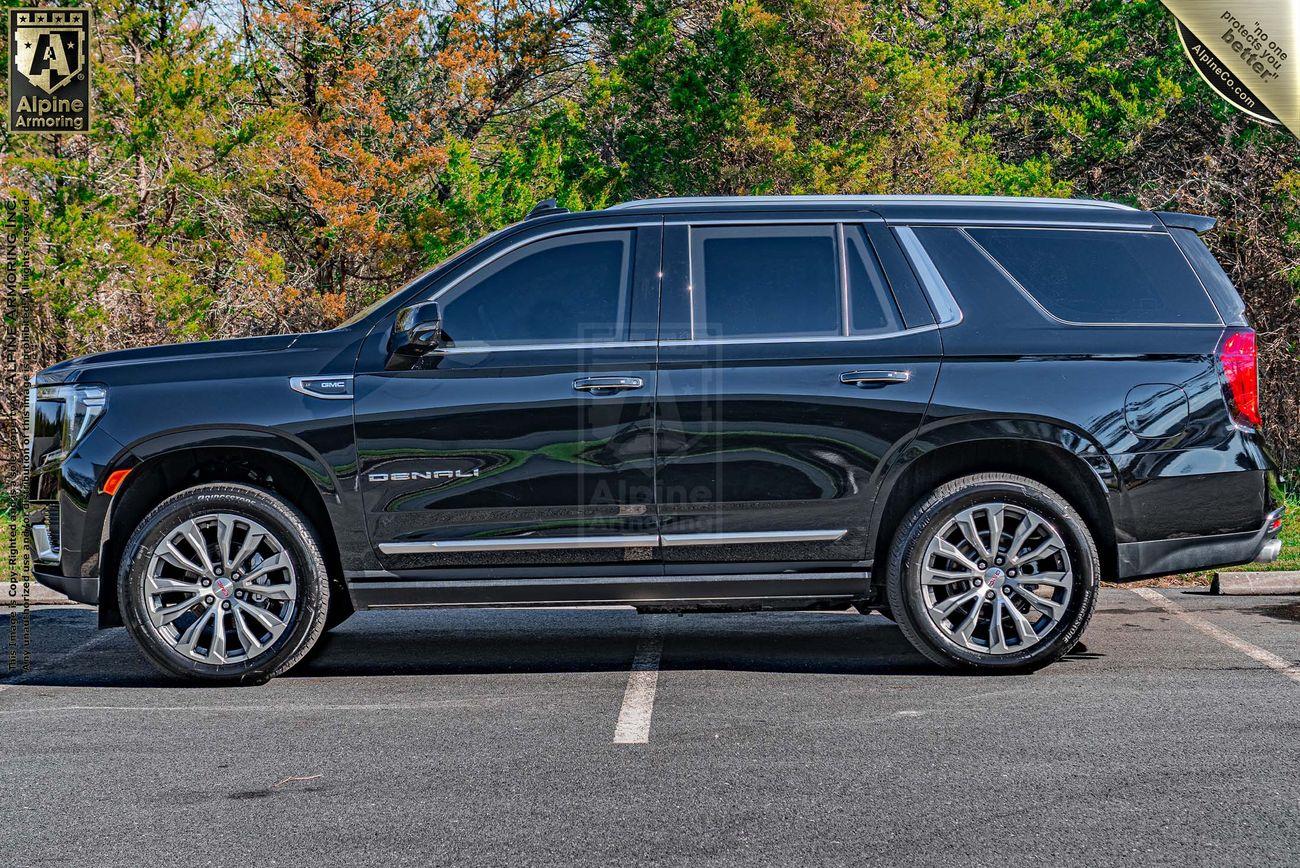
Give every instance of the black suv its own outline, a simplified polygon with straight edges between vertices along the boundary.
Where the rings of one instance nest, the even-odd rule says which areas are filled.
[[[332,331],[115,351],[64,362],[39,373],[32,389],[30,521],[39,580],[99,609],[101,626],[126,625],[150,659],[168,672],[211,681],[256,682],[287,670],[356,608],[624,603],[643,610],[856,608],[888,614],[924,655],[943,666],[1026,670],[1055,660],[1077,643],[1095,606],[1098,583],[1277,557],[1281,513],[1273,464],[1260,438],[1255,343],[1239,295],[1198,236],[1213,220],[1094,201],[906,196],[669,199],[629,202],[594,213],[569,213],[544,202],[526,220],[483,239]]]

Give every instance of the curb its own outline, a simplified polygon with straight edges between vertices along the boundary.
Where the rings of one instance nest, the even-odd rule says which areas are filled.
[[[1277,595],[1300,594],[1300,571],[1274,571],[1270,572],[1216,572],[1211,588],[1211,593],[1225,595]]]
[[[34,580],[30,582],[28,599],[31,605],[76,605],[75,601],[60,593],[44,586]],[[0,583],[0,607],[19,607],[23,605],[24,597],[23,584],[20,580],[17,584],[6,582]],[[17,590],[11,597],[11,590]]]

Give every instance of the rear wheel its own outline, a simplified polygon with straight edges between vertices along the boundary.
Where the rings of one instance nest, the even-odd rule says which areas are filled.
[[[126,545],[118,588],[120,610],[132,635],[151,662],[170,674],[211,682],[257,683],[284,672],[304,657],[324,630],[329,603],[329,582],[323,558],[310,525],[294,507],[268,492],[242,485],[219,483],[191,487],[165,500],[148,515]]]
[[[915,506],[903,520],[892,547],[886,577],[889,605],[896,620],[911,643],[930,659],[946,667],[997,670],[1030,670],[1047,664],[1066,654],[1079,640],[1095,607],[1100,568],[1097,550],[1085,522],[1063,497],[1027,477],[989,473],[964,477],[939,487],[930,497]]]

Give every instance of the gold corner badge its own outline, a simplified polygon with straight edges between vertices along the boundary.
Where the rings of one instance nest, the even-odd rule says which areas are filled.
[[[1189,61],[1210,87],[1236,108],[1265,123],[1280,123],[1300,136],[1300,7],[1300,0],[1162,0],[1176,18],[1179,37]]]
[[[91,11],[87,8],[38,7],[8,9],[9,55],[9,97],[7,130],[18,133],[84,133],[89,127],[90,90],[89,51]]]

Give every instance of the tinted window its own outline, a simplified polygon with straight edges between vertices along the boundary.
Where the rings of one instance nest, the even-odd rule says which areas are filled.
[[[531,243],[486,266],[443,297],[443,329],[453,344],[526,344],[606,342],[626,339],[627,331],[627,306],[632,244],[630,232],[599,232],[557,237]]]
[[[697,227],[691,231],[692,283],[696,337],[788,337],[840,335],[841,331],[841,295],[835,226],[831,226]]]
[[[1229,277],[1209,249],[1192,230],[1175,228],[1170,231],[1210,294],[1225,322],[1235,325],[1245,325],[1245,305]]]
[[[1062,320],[1089,323],[1217,323],[1219,319],[1201,284],[1170,237],[1166,234],[1110,231],[1023,229],[968,229],[969,234],[993,256],[1045,309]]]
[[[845,226],[845,259],[849,291],[850,334],[872,334],[897,330],[899,320],[896,305],[873,248],[863,228],[859,226]]]

